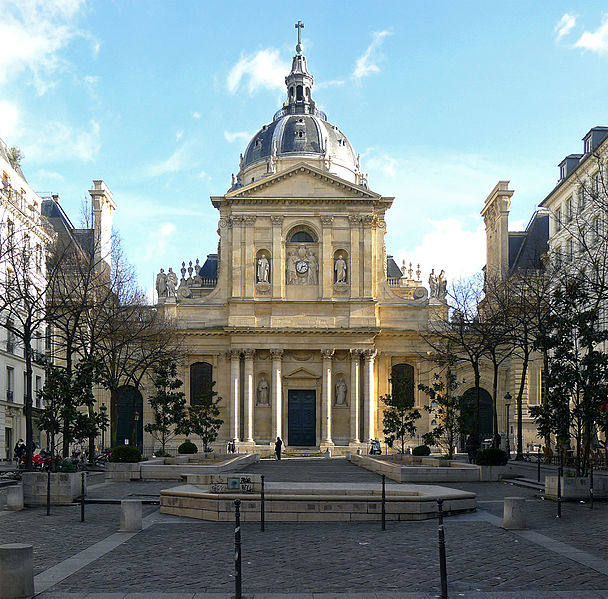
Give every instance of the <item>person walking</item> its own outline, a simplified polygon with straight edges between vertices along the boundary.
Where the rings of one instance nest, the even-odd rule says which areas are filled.
[[[465,449],[468,455],[468,460],[470,464],[475,463],[475,459],[480,446],[476,434],[470,434],[467,438],[465,446]]]
[[[277,460],[281,460],[282,440],[278,436],[275,443],[275,452],[276,458]]]
[[[18,466],[25,453],[25,451],[26,447],[24,442],[23,439],[19,439],[14,449],[14,458],[16,461]]]

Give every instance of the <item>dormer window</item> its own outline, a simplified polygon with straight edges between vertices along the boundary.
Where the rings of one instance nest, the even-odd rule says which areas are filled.
[[[260,148],[262,144],[262,140],[258,138],[255,142],[255,148]]]
[[[565,179],[567,175],[567,169],[566,164],[562,164],[560,168],[560,179]]]
[[[590,134],[584,141],[584,151],[586,154],[591,152],[592,148],[592,137]]]

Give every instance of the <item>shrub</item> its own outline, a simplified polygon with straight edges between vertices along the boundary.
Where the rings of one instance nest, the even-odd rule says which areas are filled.
[[[426,456],[430,455],[431,451],[429,446],[427,445],[422,445],[415,447],[412,451],[412,455],[415,456]]]
[[[178,446],[178,453],[181,454],[193,454],[198,452],[198,449],[196,445],[192,442],[189,440],[187,440]]]
[[[500,449],[492,448],[478,450],[475,461],[476,465],[492,466],[501,465],[507,465],[508,457],[506,452]]]
[[[111,462],[132,463],[138,463],[141,459],[141,451],[136,447],[129,445],[119,445],[112,449]]]
[[[69,459],[61,459],[57,461],[56,468],[56,472],[68,473],[72,473],[77,471],[76,465]]]
[[[154,452],[154,456],[157,457],[170,457],[170,455],[168,452],[161,450],[163,449],[159,449],[155,451]]]

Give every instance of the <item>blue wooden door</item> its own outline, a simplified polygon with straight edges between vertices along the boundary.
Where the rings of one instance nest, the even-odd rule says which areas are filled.
[[[288,390],[288,446],[316,446],[316,392],[313,390]]]

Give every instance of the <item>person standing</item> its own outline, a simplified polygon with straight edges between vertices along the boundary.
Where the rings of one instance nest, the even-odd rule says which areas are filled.
[[[281,459],[282,441],[278,436],[275,443],[275,451],[276,459],[279,460]]]
[[[15,446],[14,451],[14,459],[16,460],[17,464],[18,465],[25,454],[25,451],[26,447],[24,442],[23,439],[19,439]]]

